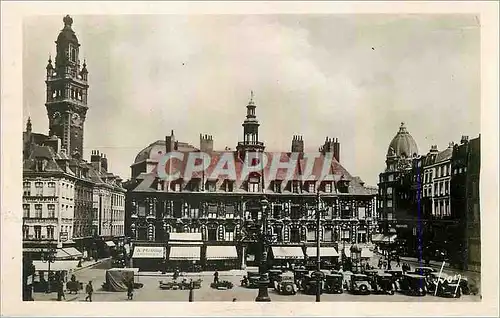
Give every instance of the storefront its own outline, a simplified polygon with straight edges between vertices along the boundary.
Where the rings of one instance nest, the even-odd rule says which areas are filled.
[[[292,264],[299,265],[303,265],[305,257],[303,250],[301,246],[271,246],[272,258],[272,264],[279,266],[286,266],[287,264],[292,265]]]
[[[62,279],[64,283],[64,290],[66,287],[66,282],[68,281],[68,277],[77,267],[79,262],[75,260],[57,260],[53,262],[47,262],[36,260],[32,262],[35,269],[35,275],[33,279],[33,288],[35,292],[45,292],[48,286],[48,282],[50,282],[50,286],[52,291],[57,291],[57,282]]]
[[[338,264],[339,254],[335,248],[336,247],[320,247],[320,260],[323,268],[328,269],[327,267],[333,267]],[[317,247],[306,247],[306,253],[309,263],[315,263],[317,259]]]
[[[236,269],[240,267],[239,264],[237,251],[236,246],[206,246],[206,261],[205,270],[223,270]]]
[[[162,271],[164,267],[165,252],[165,248],[161,246],[135,246],[133,250],[132,261],[132,267],[139,268],[139,271],[149,271],[153,272],[158,271]]]
[[[201,246],[177,245],[179,246],[170,246],[170,250],[167,263],[166,270],[170,272],[178,269],[181,271],[189,271],[189,272],[201,270]]]

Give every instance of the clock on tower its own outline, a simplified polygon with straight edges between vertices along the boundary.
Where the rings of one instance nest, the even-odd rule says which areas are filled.
[[[78,152],[82,157],[84,123],[87,110],[88,82],[87,84],[88,72],[85,61],[80,66],[79,53],[79,49],[80,45],[77,37],[72,28],[73,19],[69,15],[63,18],[64,26],[59,35],[56,41],[56,51],[55,66],[52,62],[50,57],[46,69],[46,86],[47,90],[46,99],[46,107],[49,118],[49,127],[50,133],[60,138],[62,142],[61,147],[66,150],[67,154],[71,155]]]

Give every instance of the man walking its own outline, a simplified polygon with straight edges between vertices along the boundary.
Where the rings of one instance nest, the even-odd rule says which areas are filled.
[[[90,300],[88,301],[92,302],[92,298],[93,290],[92,281],[89,281],[87,285],[86,286],[86,291],[87,295],[85,299],[85,301]]]
[[[216,270],[213,276],[214,276],[214,284],[218,284],[219,280],[219,274],[217,270]]]
[[[133,300],[133,293],[134,287],[134,283],[133,281],[129,281],[127,285],[127,292],[128,300]]]

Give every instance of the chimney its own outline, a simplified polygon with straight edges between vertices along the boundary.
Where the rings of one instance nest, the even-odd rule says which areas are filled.
[[[213,150],[213,137],[210,135],[205,134],[205,135],[200,134],[200,151],[202,152],[211,153]]]
[[[340,163],[340,143],[338,142],[338,138],[335,138],[333,145],[333,155],[336,160]]]
[[[51,137],[44,142],[44,145],[49,147],[52,148],[55,153],[60,153],[62,149],[61,148],[61,141],[57,136],[53,135]]]
[[[171,130],[171,135],[169,136],[165,136],[166,148],[166,153],[173,152],[175,149],[175,139],[174,132],[175,131]]]
[[[304,152],[304,144],[303,137],[298,135],[294,135],[292,140],[291,151],[292,152],[296,152],[300,153]]]
[[[469,138],[470,137],[463,135],[465,136],[462,136],[461,140],[461,144],[464,144],[468,142]]]
[[[103,172],[107,172],[108,168],[108,164],[107,159],[105,154],[102,154],[101,159],[101,168]]]

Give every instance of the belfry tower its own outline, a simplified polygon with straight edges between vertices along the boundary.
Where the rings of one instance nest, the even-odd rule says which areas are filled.
[[[258,132],[260,124],[257,119],[255,114],[256,106],[253,99],[255,97],[252,90],[250,100],[247,106],[247,113],[246,118],[242,124],[243,128],[243,141],[238,143],[236,150],[241,153],[248,152],[263,152],[265,147],[263,142],[259,142],[259,136]]]
[[[79,53],[80,44],[72,28],[73,19],[68,15],[63,18],[64,26],[59,35],[56,42],[56,49],[55,66],[53,66],[50,56],[48,61],[46,79],[46,106],[49,123],[49,136],[55,135],[61,139],[61,149],[65,150],[67,154],[75,158],[83,158],[83,144],[84,124],[86,115],[88,108],[87,104],[88,88],[88,73],[85,61],[80,66]]]

